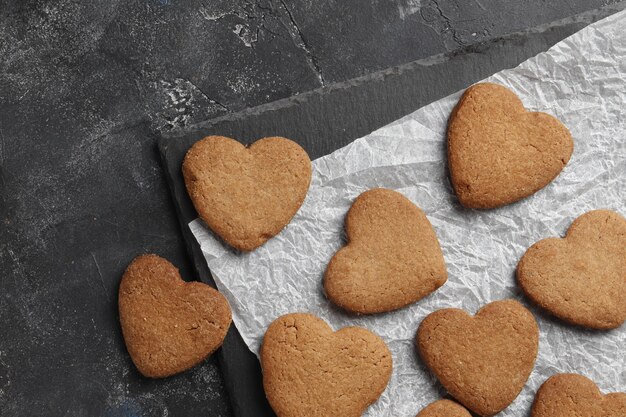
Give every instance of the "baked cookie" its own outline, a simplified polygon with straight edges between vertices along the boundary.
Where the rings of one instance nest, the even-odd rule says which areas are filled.
[[[452,185],[461,204],[469,208],[488,209],[510,204],[533,194],[551,182],[561,171],[568,162],[573,151],[573,142],[570,132],[559,120],[545,113],[531,112],[526,111],[520,99],[511,91],[503,86],[489,83],[482,83],[473,86],[466,90],[451,115],[448,127],[448,159]]]
[[[337,252],[331,260],[325,273],[324,288],[329,299],[339,306],[349,311],[364,314],[390,311],[410,304],[424,297],[442,286],[447,279],[446,267],[436,235],[429,221],[423,212],[402,194],[391,190],[378,188],[364,192],[355,200],[346,217],[345,226],[348,244]]]
[[[392,371],[392,355],[381,338],[363,328],[347,327],[335,332],[322,320],[310,314],[295,313],[279,317],[269,327],[264,337],[260,357],[263,373],[263,383],[267,398],[278,417],[327,417],[331,416],[356,417],[361,416],[367,407],[377,400],[387,385]]]
[[[470,413],[466,409],[460,405],[452,401],[443,399],[432,403],[418,413],[416,417],[471,417]]]
[[[474,317],[459,309],[442,309],[428,315],[420,325],[417,335],[417,345],[421,357],[447,391],[464,406],[482,416],[491,416],[506,408],[518,395],[525,384],[534,366],[538,350],[539,330],[533,315],[517,301],[505,300],[490,303],[481,308]]]
[[[605,210],[595,210],[582,215],[573,222],[565,238],[551,238],[542,240],[531,246],[520,260],[517,270],[517,279],[522,289],[533,302],[558,317],[570,323],[596,329],[610,329],[618,327],[626,320],[626,219],[616,212]]]
[[[220,136],[209,136],[195,143],[186,154],[182,169],[188,193],[199,215],[209,228],[234,248],[244,251],[251,251],[279,233],[289,222],[303,203],[311,181],[311,162],[306,152],[296,143],[286,138],[272,137],[261,139],[247,147],[232,139]]]
[[[614,393],[603,395],[593,381],[580,375],[574,374],[558,374],[551,377],[542,385],[538,391],[532,408],[531,417],[622,417],[626,416],[626,393]]]
[[[182,280],[178,270],[170,262],[156,255],[144,255],[134,259],[125,271],[120,285],[118,303],[120,320],[123,336],[130,356],[139,371],[145,376],[155,378],[167,377],[187,370],[201,362],[221,346],[231,322],[231,311],[227,301],[220,293],[208,285],[198,282],[186,282]]]

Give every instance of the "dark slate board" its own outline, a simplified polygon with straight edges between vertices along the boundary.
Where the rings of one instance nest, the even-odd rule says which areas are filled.
[[[425,105],[455,92],[502,69],[515,66],[526,59],[548,49],[552,45],[580,29],[590,22],[610,13],[602,12],[583,18],[574,18],[479,45],[450,56],[437,56],[328,87],[192,126],[184,130],[169,133],[159,139],[159,148],[168,181],[174,200],[188,250],[200,279],[212,285],[213,281],[199,246],[187,226],[197,215],[186,193],[180,169],[184,155],[192,144],[206,135],[215,134],[233,137],[247,144],[261,137],[279,135],[293,139],[306,149],[312,160],[325,155]],[[220,360],[235,417],[262,417],[274,415],[268,405],[263,392],[259,362],[246,346],[238,332],[233,325],[219,353]]]

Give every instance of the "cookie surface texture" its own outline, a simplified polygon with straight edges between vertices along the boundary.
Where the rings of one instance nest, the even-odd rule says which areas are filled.
[[[264,337],[260,356],[263,373],[263,383],[267,398],[278,417],[327,417],[331,416],[354,417],[361,416],[367,407],[381,396],[390,378],[392,369],[392,356],[384,342],[376,335],[362,328],[347,327],[335,332],[322,320],[310,314],[295,313],[279,317],[269,327]]]
[[[538,390],[532,409],[531,417],[622,417],[626,416],[626,393],[612,393],[603,395],[593,381],[580,375],[574,374],[558,374],[549,378]]]
[[[296,143],[283,137],[271,137],[260,139],[248,147],[232,139],[220,136],[209,136],[195,143],[186,154],[182,169],[187,191],[199,215],[209,228],[234,248],[244,251],[251,251],[279,233],[290,221],[303,203],[311,181],[311,162],[306,152]]]
[[[324,289],[330,300],[348,311],[365,314],[389,311],[400,308],[419,300],[442,286],[447,279],[446,267],[437,237],[426,215],[408,199],[401,194],[392,190],[378,188],[364,192],[355,200],[346,217],[345,226],[348,243],[334,255],[327,268],[324,280]]]
[[[516,398],[526,382],[533,368],[537,354],[539,333],[537,324],[532,314],[518,302],[513,300],[504,300],[487,304],[472,317],[461,309],[447,309],[439,310],[427,316],[420,325],[417,335],[417,345],[421,358],[435,375],[446,390],[460,403],[470,410],[482,416],[492,416],[504,409]]]
[[[155,378],[167,377],[184,371],[198,364],[220,347],[231,323],[231,311],[227,301],[220,293],[208,285],[198,282],[186,282],[182,280],[178,270],[168,261],[155,255],[143,255],[134,259],[125,271],[120,285],[118,303],[120,320],[123,336],[129,353],[138,370],[145,376]]]
[[[471,417],[470,413],[463,407],[453,401],[443,399],[435,402],[429,405],[421,411],[420,411],[416,417]]]
[[[527,111],[516,94],[505,87],[496,84],[482,83],[473,86],[466,90],[453,111],[448,124],[448,160],[452,185],[461,204],[469,208],[488,209],[510,204],[533,194],[551,182],[561,171],[568,162],[573,151],[573,142],[570,132],[559,120],[545,113]]]
[[[580,216],[573,222],[564,238],[550,238],[539,241],[529,248],[518,264],[517,273],[518,282],[523,290],[532,301],[556,316],[570,323],[596,329],[610,329],[618,327],[626,321],[626,219],[616,212],[605,210],[594,210]]]

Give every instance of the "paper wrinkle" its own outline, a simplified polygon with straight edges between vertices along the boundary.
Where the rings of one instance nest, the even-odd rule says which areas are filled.
[[[461,93],[446,97],[313,162],[313,181],[303,206],[283,232],[252,253],[237,253],[226,247],[198,219],[189,225],[201,246],[219,290],[229,299],[236,326],[250,349],[257,354],[266,327],[280,315],[293,312],[310,312],[326,320],[335,330],[347,326],[363,326],[383,337],[393,354],[394,374],[383,396],[366,412],[365,416],[412,417],[424,406],[446,394],[418,357],[414,342],[417,327],[426,315],[441,308],[458,307],[473,314],[484,304],[513,296],[528,305],[515,281],[515,266],[527,248],[540,239],[563,235],[576,217],[592,209],[608,208],[626,213],[626,12],[621,12],[588,27],[514,69],[501,71],[487,80],[511,87],[530,110],[547,112],[562,120],[572,133],[576,145],[571,160],[562,173],[543,190],[518,203],[485,212],[460,208],[450,185],[447,170],[445,133],[447,120]],[[371,316],[353,316],[334,307],[323,294],[322,281],[327,262],[344,243],[343,221],[348,208],[359,194],[373,187],[392,188],[402,193],[424,210],[436,231],[443,251],[449,276],[448,282],[433,294],[399,311]],[[532,307],[540,328],[540,350],[534,371],[518,399],[499,416],[527,416],[537,389],[552,373],[577,371],[593,379],[604,391],[626,391],[626,325],[609,332],[586,331],[563,323]]]

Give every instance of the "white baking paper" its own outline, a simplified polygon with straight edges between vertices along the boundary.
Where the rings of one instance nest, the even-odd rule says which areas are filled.
[[[593,24],[516,68],[499,72],[487,80],[508,86],[518,94],[529,109],[547,112],[561,119],[572,132],[575,142],[574,154],[562,173],[547,187],[523,201],[499,209],[484,211],[462,209],[455,199],[446,170],[446,122],[461,93],[433,103],[342,148],[313,162],[313,180],[304,205],[283,232],[250,254],[236,253],[224,246],[198,219],[189,225],[201,245],[216,282],[232,306],[235,325],[251,350],[257,354],[266,328],[278,316],[292,312],[310,312],[326,320],[335,330],[345,326],[362,326],[380,335],[392,350],[394,365],[393,377],[380,399],[366,411],[366,416],[414,417],[420,409],[446,393],[419,360],[414,344],[416,329],[424,316],[440,308],[457,307],[472,313],[488,302],[513,297],[527,303],[515,283],[514,272],[518,260],[532,243],[549,236],[562,236],[575,218],[591,209],[608,208],[626,213],[626,11]],[[374,186],[398,190],[424,210],[437,232],[449,273],[449,281],[432,295],[408,307],[392,313],[357,317],[338,310],[325,298],[322,288],[323,273],[330,258],[344,244],[343,219],[354,198]],[[558,322],[532,307],[541,329],[539,354],[534,371],[519,397],[500,416],[527,416],[535,393],[545,379],[557,372],[577,372],[589,376],[605,391],[626,391],[626,325],[609,332],[586,331]]]

